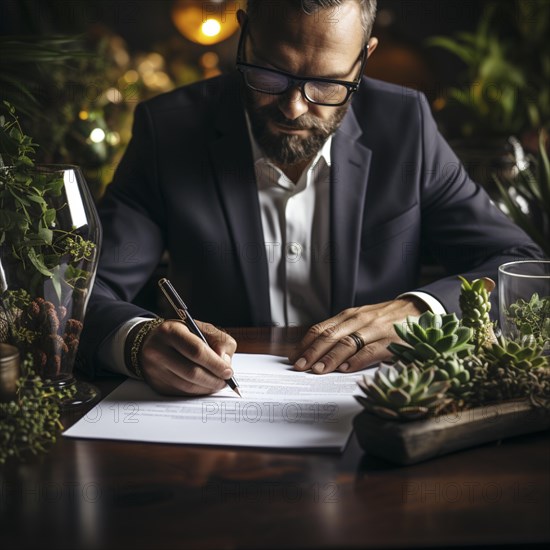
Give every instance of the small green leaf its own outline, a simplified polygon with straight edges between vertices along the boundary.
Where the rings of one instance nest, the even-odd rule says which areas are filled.
[[[454,312],[449,314],[446,314],[441,316],[437,316],[439,317],[439,322],[438,326],[443,326],[447,324],[448,323],[458,321],[458,319]]]
[[[472,289],[470,282],[462,276],[459,275],[458,278],[462,281],[462,285],[461,286],[464,290],[468,291]]]
[[[426,341],[428,337],[426,332],[419,324],[415,323],[414,322],[411,326],[413,333],[418,338],[422,341]]]
[[[470,341],[473,335],[474,331],[469,327],[459,327],[456,332],[457,340],[455,344],[456,347],[462,346]]]
[[[428,341],[431,345],[433,345],[444,337],[444,333],[442,329],[438,328],[431,328],[426,331],[426,333]]]
[[[431,368],[423,371],[420,378],[419,383],[419,385],[425,386],[429,385],[432,381],[434,376],[434,370],[435,369]]]
[[[404,341],[406,341],[408,332],[400,323],[394,323],[394,329],[398,336]]]
[[[452,321],[445,324],[442,328],[442,330],[445,336],[451,335],[452,334],[456,332],[456,331],[459,327],[460,322],[457,319],[456,321]]]
[[[424,329],[426,329],[432,326],[433,326],[434,314],[430,311],[426,311],[420,316],[418,320],[418,324]]]
[[[388,390],[387,395],[388,400],[390,404],[397,408],[405,406],[410,403],[410,395],[400,388],[395,388],[397,389],[392,389]]]
[[[375,375],[375,382],[381,389],[386,390],[392,387],[393,386],[392,382],[388,379],[382,371],[382,369],[378,369]]]
[[[375,401],[384,403],[388,403],[385,393],[374,383],[370,383],[367,387],[367,395]]]
[[[31,167],[35,165],[34,164],[33,162],[28,156],[24,155],[20,157],[18,159],[20,163]]]
[[[63,180],[59,178],[55,178],[47,183],[46,188],[47,192],[51,194],[53,196],[60,196],[62,192],[64,186],[64,182]]]
[[[47,210],[43,213],[43,218],[44,222],[47,226],[51,226],[54,222],[56,219],[56,210],[52,208]]]
[[[476,279],[473,283],[472,287],[473,289],[476,293],[481,293],[484,288],[484,283],[482,279]]]
[[[45,228],[41,228],[38,230],[38,234],[39,238],[43,240],[45,244],[50,245],[52,244],[53,235],[53,231],[51,229]]]
[[[416,348],[417,353],[425,360],[437,358],[438,353],[433,347],[426,343],[420,343]]]
[[[413,350],[411,347],[397,343],[390,343],[387,347],[388,350],[394,354],[394,355],[399,356],[406,352],[409,352]]]
[[[47,268],[43,261],[43,259],[40,254],[39,256],[33,248],[30,248],[27,253],[29,259],[33,265],[39,272],[48,277],[52,277],[52,272]]]
[[[458,334],[451,334],[453,335],[446,336],[433,344],[434,348],[439,352],[442,353],[449,350],[453,349],[456,345],[458,341]]]
[[[27,197],[27,199],[42,206],[47,204],[43,197],[38,194],[29,194]]]

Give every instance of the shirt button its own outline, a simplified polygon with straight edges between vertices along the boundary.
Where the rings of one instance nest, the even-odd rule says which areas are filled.
[[[293,242],[288,244],[288,252],[291,257],[292,257],[291,261],[296,261],[296,258],[300,256],[302,251],[302,247],[299,243]]]

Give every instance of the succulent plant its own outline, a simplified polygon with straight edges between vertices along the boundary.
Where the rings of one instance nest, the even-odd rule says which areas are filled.
[[[504,400],[529,397],[534,405],[549,407],[550,403],[550,357],[542,355],[543,349],[533,336],[526,336],[519,342],[508,340],[501,336],[490,346],[483,349],[482,353],[473,358],[465,365],[470,373],[471,382],[465,400],[468,406],[482,405],[493,402],[499,402]]]
[[[550,345],[550,296],[540,297],[536,291],[528,301],[521,298],[514,303],[510,305],[508,310],[504,312],[509,322],[514,324],[521,335],[527,335],[531,334],[543,345]]]
[[[382,364],[377,370],[372,381],[365,376],[358,384],[367,397],[356,396],[357,400],[369,411],[385,419],[398,420],[414,420],[426,417],[431,414],[437,414],[453,400],[445,394],[451,385],[450,381],[438,381],[434,379],[435,369],[426,369],[421,372],[415,365],[409,366],[397,361],[394,365]]]
[[[430,415],[437,415],[451,408],[463,409],[513,399],[529,398],[534,406],[550,409],[550,356],[545,356],[540,339],[531,334],[518,341],[513,341],[502,336],[496,339],[489,315],[490,307],[489,296],[495,285],[489,278],[476,279],[470,282],[460,276],[462,283],[460,301],[463,318],[461,322],[454,313],[438,315],[428,311],[417,318],[409,316],[402,325],[394,324],[394,330],[405,343],[392,343],[387,347],[393,354],[393,364],[382,364],[371,379],[364,376],[359,385],[365,395],[355,397],[368,411],[382,418],[402,421],[422,419]]]
[[[522,337],[521,341],[513,341],[500,336],[495,343],[483,350],[482,357],[487,361],[498,367],[506,368],[512,366],[525,370],[536,368],[550,368],[550,356],[544,356],[542,347],[532,335]]]
[[[387,347],[394,355],[394,360],[399,360],[406,364],[416,361],[423,362],[433,360],[441,356],[454,355],[461,357],[467,356],[474,346],[470,343],[473,333],[473,328],[461,326],[460,322],[454,313],[442,315],[435,314],[430,311],[426,311],[418,318],[408,317],[405,325],[394,324],[394,328],[399,337],[406,342],[409,346],[398,343],[392,343]]]
[[[550,408],[550,370],[549,366],[524,368],[513,362],[502,365],[483,356],[473,358],[465,365],[470,373],[470,380],[468,391],[463,395],[464,405],[468,408],[512,399],[529,398],[534,407]]]
[[[415,362],[414,365],[422,372],[428,369],[434,369],[434,381],[449,381],[450,386],[448,391],[458,397],[469,390],[470,372],[466,366],[471,359],[469,358],[460,358],[454,355],[445,355],[426,362]]]
[[[460,275],[459,278],[462,282],[459,302],[462,314],[462,326],[473,328],[474,333],[473,340],[477,352],[482,347],[488,345],[496,340],[493,328],[493,323],[489,316],[491,305],[489,298],[490,294],[496,285],[493,280],[489,278],[476,279],[470,282]]]

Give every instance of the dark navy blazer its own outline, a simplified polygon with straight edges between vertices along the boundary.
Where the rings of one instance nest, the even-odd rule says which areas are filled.
[[[170,259],[169,277],[182,294],[196,318],[222,326],[254,326],[271,324],[267,262],[251,150],[241,99],[238,75],[234,73],[184,87],[144,102],[136,108],[132,140],[99,207],[104,237],[100,265],[88,307],[79,358],[91,367],[99,343],[130,317],[152,314],[130,303],[155,270],[164,250],[168,250]],[[542,257],[542,253],[519,228],[510,222],[491,202],[486,193],[470,179],[454,153],[438,132],[425,97],[416,91],[365,78],[333,140],[330,191],[330,253],[318,257],[317,268],[330,270],[332,315],[350,307],[393,299],[401,293],[416,289],[433,295],[450,311],[458,312],[459,272],[470,279],[486,275],[496,280],[498,264],[524,257]],[[421,254],[426,249],[444,265],[450,276],[418,289]]]

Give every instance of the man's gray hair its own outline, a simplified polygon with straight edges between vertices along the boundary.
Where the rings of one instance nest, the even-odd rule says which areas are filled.
[[[350,1],[358,3],[361,9],[361,19],[364,36],[364,43],[367,43],[371,35],[376,14],[377,4],[377,0],[287,0],[287,2],[297,9],[301,9],[305,14],[315,14],[321,10],[336,8]],[[247,0],[247,14],[252,18],[262,9],[274,9],[276,5],[281,6],[280,0],[271,1],[267,0]],[[337,11],[331,17],[337,21]]]

